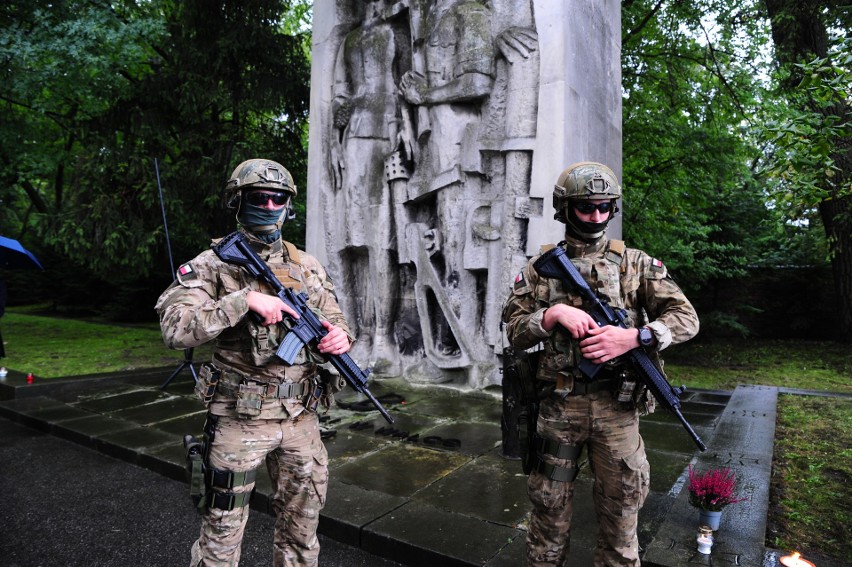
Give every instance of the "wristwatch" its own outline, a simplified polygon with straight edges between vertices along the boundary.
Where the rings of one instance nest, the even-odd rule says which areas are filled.
[[[646,326],[639,328],[639,334],[638,336],[641,347],[648,347],[653,345],[655,338],[652,330]]]

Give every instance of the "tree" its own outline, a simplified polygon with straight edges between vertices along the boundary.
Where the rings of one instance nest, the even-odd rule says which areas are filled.
[[[762,191],[755,182],[749,165],[757,151],[748,136],[748,124],[758,103],[755,66],[759,59],[760,42],[767,32],[755,16],[757,9],[754,3],[711,0],[696,2],[630,0],[623,3],[622,20],[623,127],[625,204],[625,236],[632,243],[665,259],[675,274],[687,274],[686,287],[699,287],[715,280],[736,277],[761,254],[756,244],[770,227],[763,221],[767,215]]]
[[[140,280],[152,275],[168,273],[163,225],[153,161],[158,158],[172,241],[177,259],[189,258],[207,245],[209,238],[234,229],[233,213],[223,212],[222,187],[233,166],[250,157],[270,157],[287,165],[302,188],[306,177],[305,136],[308,110],[309,64],[305,27],[298,25],[308,4],[304,1],[268,0],[211,3],[200,0],[154,0],[142,3],[75,0],[8,2],[0,10],[0,56],[4,64],[0,96],[7,118],[0,127],[0,175],[4,181],[0,196],[6,206],[3,222],[37,234],[46,253],[65,260],[68,269],[84,269],[102,279]],[[288,227],[299,241],[305,229],[297,225]],[[303,195],[295,205],[304,209]]]
[[[852,21],[848,8],[835,1],[765,0],[766,9],[772,26],[779,91],[784,98],[783,103],[767,109],[765,127],[760,130],[767,143],[763,168],[772,184],[772,199],[795,219],[809,219],[817,210],[830,246],[830,256],[839,303],[843,340],[852,343],[852,102],[849,87],[852,82],[852,38],[847,37]]]

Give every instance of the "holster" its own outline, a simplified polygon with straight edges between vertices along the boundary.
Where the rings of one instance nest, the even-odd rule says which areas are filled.
[[[190,487],[190,495],[192,503],[197,510],[202,511],[206,505],[207,488],[205,479],[204,448],[203,443],[199,441],[192,435],[185,435],[183,442],[186,452],[186,462],[187,476]]]
[[[554,385],[537,379],[536,372],[541,351],[528,352],[506,347],[503,352],[503,410],[501,427],[503,436],[502,455],[507,458],[521,460],[524,473],[529,474],[536,460],[533,441],[535,435],[540,401],[554,389]]]
[[[192,435],[188,434],[184,436],[183,443],[186,450],[186,462],[187,478],[189,482],[191,501],[198,512],[203,513],[208,505],[210,493],[210,487],[208,481],[208,461],[209,453],[215,434],[218,417],[208,413],[203,429],[204,435],[201,441]]]

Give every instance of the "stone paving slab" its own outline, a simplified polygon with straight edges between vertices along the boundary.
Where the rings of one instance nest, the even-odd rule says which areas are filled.
[[[522,536],[521,530],[495,524],[411,501],[369,524],[363,530],[361,547],[367,551],[409,565],[431,567],[438,565],[449,567],[476,565],[484,565],[512,540]]]
[[[363,529],[378,518],[384,517],[409,501],[406,497],[392,495],[377,491],[365,489],[359,486],[343,483],[332,476],[329,484],[328,499],[320,520],[320,528],[323,533],[333,538],[348,544],[360,546]]]
[[[759,567],[763,565],[770,472],[773,449],[777,395],[777,388],[744,386],[738,386],[723,413],[707,451],[693,458],[695,469],[702,472],[714,467],[730,467],[737,476],[739,493],[748,500],[731,505],[724,510],[719,530],[714,533],[714,543],[711,554],[706,556],[697,552],[698,510],[689,504],[687,490],[681,490],[675,502],[642,559],[644,565],[665,567],[683,565],[735,565]]]
[[[55,424],[52,431],[55,435],[92,448],[97,448],[98,440],[106,434],[120,432],[138,428],[138,424],[99,414],[90,414],[83,417],[62,421]]]
[[[387,405],[397,422],[390,426],[376,412],[334,408],[323,418],[323,428],[333,435],[325,440],[330,458],[331,477],[328,501],[321,515],[320,530],[329,536],[411,565],[509,566],[523,564],[529,507],[521,463],[499,457],[501,399],[488,393],[464,394],[447,388],[406,385],[392,380],[372,380],[370,386],[376,397],[390,396]],[[697,512],[684,501],[683,480],[687,465],[731,464],[742,469],[754,503],[765,499],[768,488],[768,468],[774,419],[773,391],[757,387],[728,392],[692,391],[684,395],[683,412],[711,449],[701,455],[674,417],[662,412],[643,418],[641,427],[652,469],[651,492],[640,515],[640,544],[647,548],[643,565],[682,566],[693,558]],[[71,378],[57,385],[58,400],[44,384],[35,393],[18,374],[0,386],[0,413],[58,435],[62,435],[176,479],[185,480],[182,436],[186,433],[200,434],[205,412],[193,397],[191,376],[180,376],[163,392],[160,387],[169,370],[143,372],[137,381],[130,375],[83,379],[75,397]],[[588,470],[582,471],[576,483],[571,556],[572,565],[591,565],[596,529]],[[714,558],[723,565],[731,552],[742,562],[752,558],[737,548],[733,536],[763,530],[759,509],[738,505],[723,524]],[[252,509],[269,513],[271,484],[265,470],[260,470]],[[338,397],[344,406],[364,401],[358,394],[347,389]],[[755,557],[764,553],[762,535],[754,539]]]
[[[337,468],[334,472],[336,478],[346,483],[396,496],[407,497],[437,481],[467,462],[470,458],[460,454],[440,451],[409,444],[393,444]]]
[[[529,502],[526,496],[527,477],[523,475],[518,462],[507,460],[497,456],[485,456],[468,462],[417,493],[411,499],[416,503],[422,503],[433,507],[508,526],[515,526],[524,523],[529,507]],[[502,490],[494,490],[498,486]]]

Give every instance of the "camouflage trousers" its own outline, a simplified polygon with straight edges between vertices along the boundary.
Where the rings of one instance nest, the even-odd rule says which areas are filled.
[[[226,417],[219,418],[209,456],[209,466],[218,469],[239,472],[256,469],[265,461],[272,483],[272,505],[276,518],[273,540],[273,567],[314,566],[318,565],[319,543],[316,533],[320,511],[325,503],[328,479],[328,456],[320,437],[319,421],[316,414],[305,412],[294,420],[249,420]],[[200,536],[192,548],[191,567],[206,566],[238,566],[242,540],[249,513],[249,505],[228,511],[208,507],[203,518]],[[233,492],[251,491],[254,487],[253,483],[232,488]]]
[[[638,553],[638,513],[650,489],[650,470],[639,428],[638,412],[622,410],[610,392],[602,391],[593,394],[561,397],[555,393],[541,403],[537,429],[540,436],[558,441],[562,444],[587,447],[589,466],[593,475],[593,501],[599,527],[594,557],[594,566],[638,567],[640,563]],[[567,566],[575,482],[554,481],[534,470],[528,479],[528,491],[533,507],[527,542],[528,566]],[[548,456],[543,460],[568,469],[577,465],[571,461]]]

